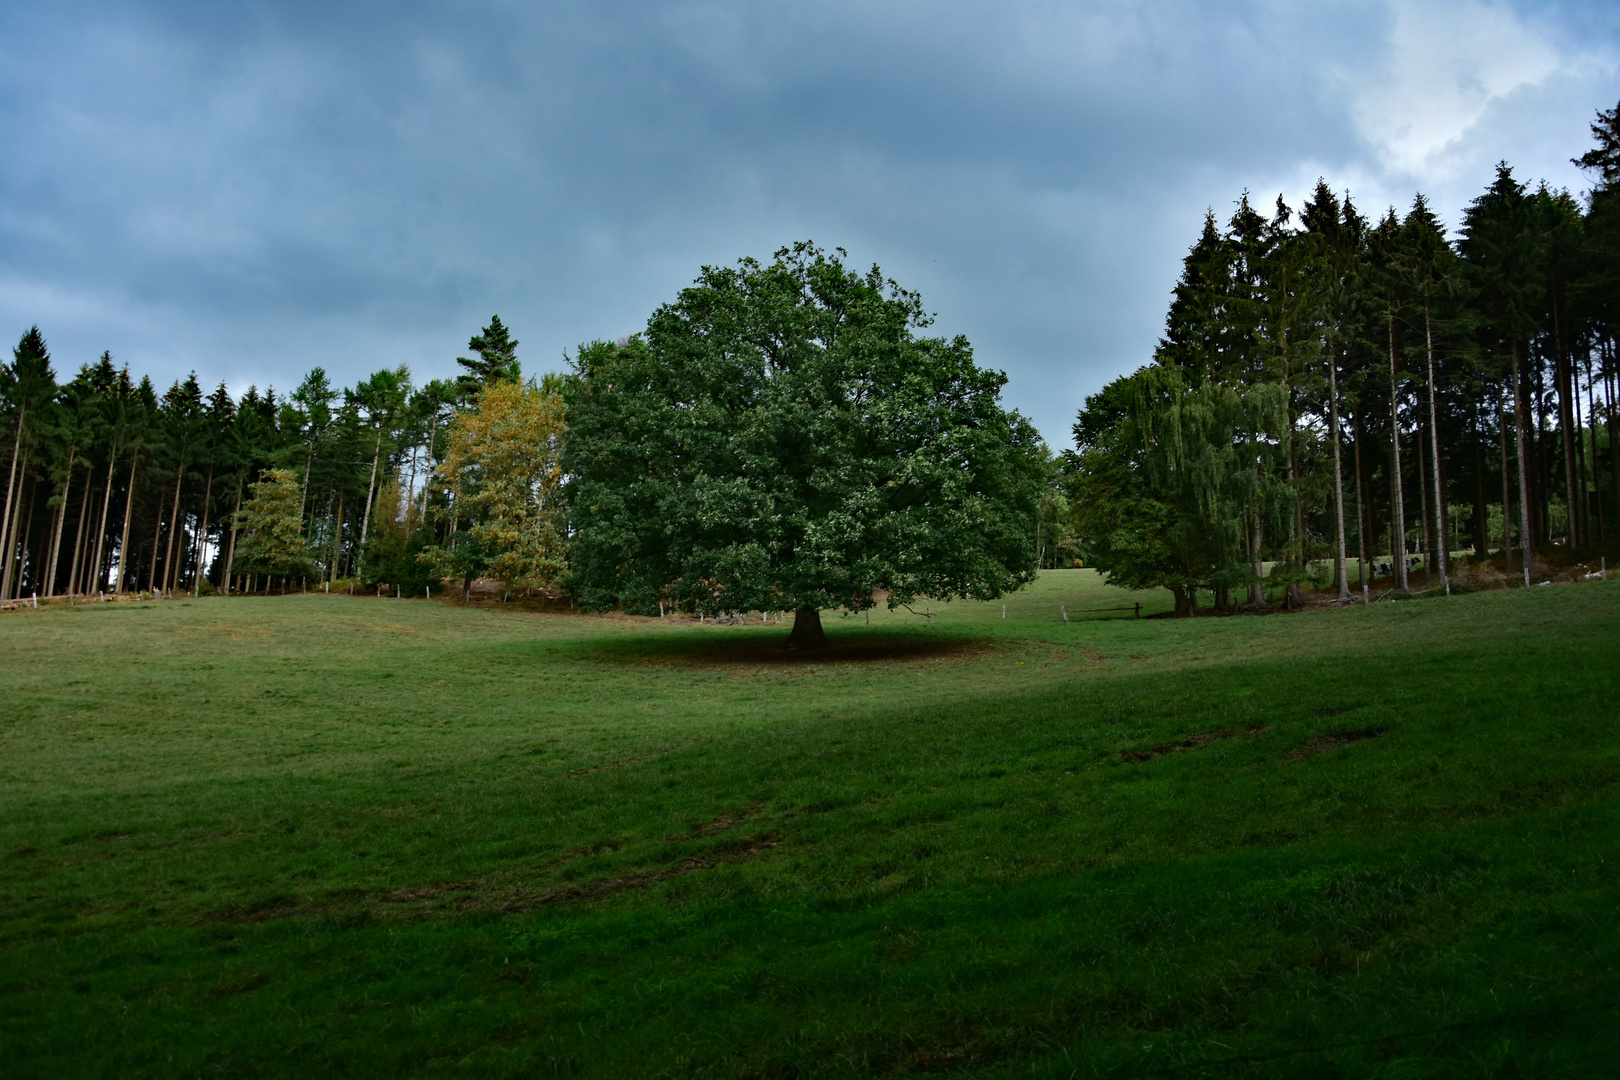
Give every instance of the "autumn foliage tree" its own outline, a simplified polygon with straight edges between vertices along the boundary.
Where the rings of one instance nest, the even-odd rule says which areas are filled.
[[[561,495],[562,476],[559,462],[564,436],[563,402],[553,379],[541,384],[504,378],[487,384],[479,393],[474,407],[458,414],[449,427],[445,457],[438,467],[439,478],[458,493],[446,512],[455,516],[455,530],[443,543],[426,550],[423,557],[443,573],[462,576],[465,596],[474,577],[488,574],[515,589],[550,586],[564,566],[564,516]]]

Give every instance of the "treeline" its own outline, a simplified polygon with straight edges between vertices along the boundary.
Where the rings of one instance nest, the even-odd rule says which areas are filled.
[[[1403,215],[1392,208],[1374,221],[1322,181],[1297,213],[1280,199],[1265,213],[1245,195],[1223,227],[1211,213],[1184,263],[1153,364],[1090,396],[1078,417],[1063,482],[1082,559],[1126,585],[1171,587],[1185,613],[1196,609],[1199,588],[1212,590],[1218,608],[1267,603],[1267,586],[1296,606],[1306,584],[1330,585],[1346,600],[1386,561],[1391,589],[1411,589],[1408,564],[1416,556],[1434,587],[1454,586],[1453,553],[1469,551],[1475,567],[1492,552],[1498,568],[1530,580],[1553,553],[1568,560],[1615,549],[1620,491],[1616,372],[1620,330],[1620,114],[1603,110],[1592,128],[1598,146],[1576,160],[1595,180],[1588,198],[1520,182],[1504,163],[1451,238],[1420,194]]]
[[[489,575],[518,590],[560,586],[588,606],[709,611],[867,606],[873,596],[999,595],[1038,567],[1086,562],[1127,587],[1168,586],[1189,613],[1205,588],[1225,610],[1330,583],[1345,600],[1387,561],[1390,588],[1409,589],[1408,555],[1420,554],[1427,582],[1450,589],[1458,552],[1532,579],[1546,559],[1615,550],[1619,526],[1620,108],[1598,113],[1595,148],[1577,160],[1595,179],[1588,198],[1520,183],[1504,164],[1451,239],[1422,197],[1373,221],[1322,181],[1297,213],[1280,199],[1264,212],[1244,196],[1224,226],[1211,214],[1185,262],[1154,363],[1089,397],[1074,428],[1076,449],[1054,460],[1022,418],[997,404],[1003,377],[977,369],[967,342],[918,336],[927,323],[916,295],[806,243],[702,277],[652,316],[644,337],[582,345],[569,375],[524,380],[510,333],[498,317],[471,339],[460,377],[416,386],[403,366],[339,389],[317,368],[290,393],[205,391],[194,375],[161,392],[105,355],[60,384],[39,329],[27,331],[0,372],[0,437],[6,462],[0,524],[0,599],[127,592],[238,592],[384,582],[409,594]]]
[[[483,572],[477,530],[464,511],[488,510],[489,494],[473,475],[463,484],[446,467],[475,470],[485,445],[467,446],[468,415],[491,383],[511,383],[502,400],[544,398],[543,389],[521,383],[514,342],[498,317],[470,342],[475,358],[462,358],[463,376],[414,386],[407,368],[380,371],[351,388],[336,388],[318,367],[285,397],[252,387],[234,400],[223,384],[206,393],[194,374],[159,393],[148,377],[135,378],[107,353],[60,384],[39,328],[27,330],[0,372],[0,400],[7,461],[0,524],[0,600],[37,595],[94,595],[104,591],[193,592],[306,588],[341,580],[384,581],[420,593],[447,572]],[[444,540],[472,528],[468,543],[445,545]]]

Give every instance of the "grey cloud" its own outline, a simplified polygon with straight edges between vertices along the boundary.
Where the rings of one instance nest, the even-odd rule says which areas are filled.
[[[316,362],[346,381],[405,360],[421,377],[448,373],[471,332],[497,310],[517,331],[528,370],[549,369],[577,341],[633,331],[705,263],[724,262],[810,236],[921,289],[943,332],[968,334],[983,362],[1010,372],[1007,396],[1061,446],[1082,395],[1148,358],[1180,257],[1207,205],[1223,213],[1241,188],[1302,183],[1313,169],[1411,194],[1381,166],[1330,71],[1373,71],[1385,56],[1391,14],[1369,5],[1039,4],[830,4],[782,9],[721,2],[673,4],[443,5],[166,5],[36,9],[0,17],[14,63],[0,74],[0,125],[13,152],[0,161],[0,329],[41,322],[63,367],[108,349],[165,379],[195,367],[204,378],[289,384]],[[1504,99],[1469,137],[1536,175],[1581,149],[1544,138],[1552,109],[1581,137],[1590,109],[1614,102],[1615,78],[1597,71]],[[1614,37],[1614,18],[1586,12],[1587,25]],[[1535,18],[1565,28],[1571,16],[1554,11]],[[1459,168],[1458,191],[1480,181]]]

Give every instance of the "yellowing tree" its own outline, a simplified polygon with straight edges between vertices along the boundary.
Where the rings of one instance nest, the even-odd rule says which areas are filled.
[[[514,589],[548,586],[564,568],[564,513],[559,462],[565,431],[562,396],[548,388],[513,379],[490,382],[481,392],[474,408],[458,414],[449,429],[447,455],[437,469],[445,484],[456,493],[449,508],[453,532],[444,545],[424,553],[444,571],[464,577],[464,596],[474,577],[482,575],[498,578]]]

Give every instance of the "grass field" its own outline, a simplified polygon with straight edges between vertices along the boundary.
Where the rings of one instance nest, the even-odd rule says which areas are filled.
[[[1498,592],[1308,614],[1192,620],[1079,619],[1078,611],[1144,599],[1105,588],[1090,571],[1059,571],[1001,604],[933,605],[930,614],[826,619],[832,649],[810,660],[781,652],[787,626],[722,626],[347,597],[232,598],[28,611],[0,617],[0,1076],[844,1076],[925,1071],[997,1076],[1602,1076],[1620,1059],[1620,582]]]

